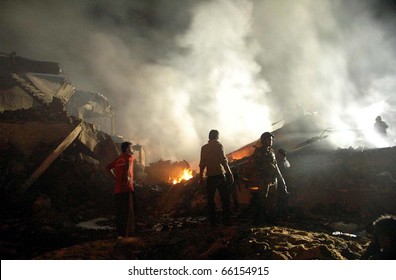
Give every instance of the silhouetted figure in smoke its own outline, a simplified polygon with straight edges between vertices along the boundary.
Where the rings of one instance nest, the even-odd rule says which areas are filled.
[[[205,168],[207,177],[206,181],[208,212],[209,219],[212,226],[216,226],[216,207],[214,199],[216,190],[216,188],[219,192],[221,200],[223,213],[223,225],[229,225],[230,205],[230,197],[228,189],[228,184],[233,184],[234,178],[229,166],[227,158],[226,158],[222,144],[218,141],[219,137],[219,133],[216,129],[209,132],[209,139],[208,143],[202,146],[201,150],[199,168],[200,166],[200,184],[204,185],[203,176]],[[227,175],[227,180],[225,175],[225,174]]]
[[[383,120],[381,116],[377,116],[375,120],[374,127],[375,131],[382,137],[385,139],[387,139],[388,135],[387,134],[387,130],[389,127],[389,125],[384,121]]]
[[[365,252],[361,257],[361,259],[386,260],[396,260],[396,216],[392,215],[381,215],[377,220],[373,222],[373,229],[372,238],[370,243]]]
[[[287,158],[287,154],[285,150],[281,148],[281,149],[278,150],[277,157],[278,165],[280,170],[282,174],[289,168],[290,168],[291,165]]]
[[[259,224],[265,221],[269,222],[273,222],[277,215],[277,205],[278,187],[284,188],[284,192],[288,193],[285,181],[279,169],[275,153],[272,147],[274,138],[273,134],[269,132],[266,132],[261,135],[260,139],[263,146],[256,148],[252,156],[254,168],[256,172],[258,181],[258,193],[254,205],[254,214],[253,220],[254,224]],[[281,182],[278,186],[278,178]]]

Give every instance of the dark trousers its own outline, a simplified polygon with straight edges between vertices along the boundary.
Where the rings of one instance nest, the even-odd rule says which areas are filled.
[[[227,185],[226,179],[224,175],[220,175],[216,176],[208,176],[206,184],[207,190],[208,214],[210,223],[213,225],[216,224],[216,207],[214,199],[216,190],[218,190],[220,195],[223,213],[223,223],[226,224],[229,222],[230,208],[229,203],[230,205],[230,198]]]
[[[118,236],[127,236],[127,233],[128,219],[130,219],[132,214],[134,215],[135,211],[135,197],[134,193],[117,193],[119,194],[115,194],[115,218],[116,232]],[[134,208],[132,212],[130,206],[130,199],[132,199],[132,204]]]
[[[234,183],[229,185],[229,193],[231,197],[230,198],[231,201],[231,198],[234,205],[235,210],[239,208],[239,204],[237,190],[237,186],[239,189],[239,183],[235,183],[234,181]]]
[[[277,193],[277,186],[261,186],[255,195],[255,198],[253,202],[253,224],[259,224],[263,222],[270,222],[274,221],[277,215],[277,200],[278,202]]]
[[[278,186],[278,191],[277,200],[278,198],[277,205],[277,217],[282,218],[287,216],[289,211],[288,204],[288,200],[289,198],[284,188],[285,187]]]

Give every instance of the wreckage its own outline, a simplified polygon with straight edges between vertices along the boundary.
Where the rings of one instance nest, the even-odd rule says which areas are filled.
[[[112,160],[119,152],[117,143],[124,139],[114,133],[114,112],[104,95],[79,91],[65,78],[58,63],[36,61],[13,55],[0,55],[0,129],[2,216],[2,245],[0,252],[4,259],[21,258],[128,259],[184,259],[358,259],[369,241],[366,227],[378,216],[385,213],[396,214],[395,147],[368,150],[346,149],[334,150],[327,141],[332,135],[316,124],[314,115],[304,115],[274,131],[276,139],[275,149],[282,148],[287,151],[291,167],[285,175],[291,196],[289,200],[290,214],[285,224],[253,229],[250,223],[250,207],[251,189],[242,181],[238,193],[241,209],[231,214],[236,226],[211,231],[207,229],[205,191],[198,183],[197,175],[193,172],[185,179],[180,178],[183,172],[190,169],[188,162],[159,161],[146,166],[144,148],[138,144],[134,146],[139,164],[136,189],[138,200],[138,223],[141,233],[136,238],[114,243],[112,192],[113,181],[105,172],[104,165]],[[231,165],[241,171],[240,178],[244,178],[244,168],[259,141],[255,141],[227,155]],[[109,135],[93,123],[96,117],[108,120],[111,126]],[[103,224],[92,229],[82,228],[91,218]],[[332,235],[333,231],[346,234]]]
[[[72,84],[66,80],[58,63],[36,61],[17,56],[14,52],[10,55],[0,55],[0,112],[3,112],[1,126],[2,142],[5,147],[10,146],[21,153],[22,157],[29,159],[37,153],[37,145],[43,144],[50,145],[57,145],[49,155],[23,184],[25,188],[30,185],[71,145],[76,145],[76,140],[85,147],[86,151],[79,156],[92,162],[108,161],[116,155],[118,151],[110,136],[103,132],[94,124],[83,121],[87,117],[110,117],[114,116],[106,98],[102,95],[76,90]]]
[[[395,147],[389,147],[378,149],[369,148],[363,149],[361,147],[344,149],[340,148],[336,149],[330,142],[331,130],[320,127],[317,116],[310,114],[306,114],[286,124],[280,128],[271,132],[275,135],[274,150],[276,151],[281,148],[287,151],[287,156],[292,166],[284,173],[290,191],[294,193],[290,201],[291,204],[302,209],[306,212],[322,209],[320,214],[327,215],[343,215],[340,213],[350,213],[358,217],[365,219],[369,217],[373,218],[382,213],[395,213],[396,209],[391,201],[394,197],[396,184],[394,171],[396,167],[392,159],[396,151]],[[232,167],[236,167],[241,171],[240,178],[247,183],[248,163],[256,147],[261,145],[258,139],[228,154],[227,157]],[[246,199],[250,197],[249,191],[240,195]]]
[[[103,111],[102,117],[112,116],[107,100],[102,97],[93,101],[81,102],[81,98],[75,97],[82,94],[64,76],[59,63],[36,61],[17,56],[13,54],[0,56],[0,147],[2,155],[1,162],[2,184],[1,189],[4,200],[2,204],[3,217],[13,216],[18,208],[23,209],[42,203],[51,205],[51,211],[60,206],[65,213],[82,206],[87,201],[83,199],[76,203],[75,194],[83,197],[92,196],[93,191],[106,195],[112,194],[107,184],[111,184],[111,180],[102,175],[101,166],[111,161],[119,152],[118,148],[111,136],[99,129],[97,125],[83,120],[90,113],[91,118],[94,113],[98,116]],[[95,203],[99,203],[104,210],[110,208],[104,199]],[[100,105],[91,107],[85,104],[99,104],[99,100],[103,101]],[[85,184],[87,180],[95,185],[89,187]],[[77,178],[85,173],[86,178]],[[74,115],[74,108],[79,114]],[[92,174],[96,174],[96,178],[92,178]],[[58,193],[60,187],[63,191]]]

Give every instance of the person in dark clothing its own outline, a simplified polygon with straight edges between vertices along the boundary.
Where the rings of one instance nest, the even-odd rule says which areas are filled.
[[[208,212],[209,220],[212,226],[216,225],[216,213],[215,209],[216,207],[214,199],[216,190],[218,190],[220,195],[223,213],[223,225],[229,225],[230,207],[230,197],[227,184],[233,184],[234,178],[229,166],[224,150],[223,145],[218,141],[219,137],[219,133],[216,129],[209,132],[209,142],[201,147],[200,161],[199,165],[200,169],[200,184],[204,185],[203,174],[206,168],[206,177],[207,175],[206,184],[207,194]],[[225,175],[225,174],[227,175],[227,180]]]
[[[134,233],[136,229],[135,212],[134,180],[134,160],[132,148],[132,143],[128,142],[123,142],[121,145],[121,149],[122,153],[112,162],[106,166],[106,168],[110,175],[115,178],[115,184],[114,189],[115,197],[116,231],[119,238],[128,236]]]
[[[279,169],[275,153],[272,147],[274,138],[273,134],[269,132],[266,132],[261,135],[260,140],[262,145],[256,148],[252,156],[253,164],[256,174],[258,182],[258,192],[256,202],[255,200],[253,223],[259,224],[265,221],[268,222],[273,222],[277,215],[277,210],[278,180],[281,181],[280,187],[284,188],[284,189],[287,194],[287,187],[282,174]]]
[[[385,139],[387,139],[388,135],[387,134],[387,130],[389,127],[389,125],[384,121],[383,120],[381,116],[377,116],[375,120],[374,127],[375,131],[382,137]]]
[[[371,241],[364,254],[359,258],[363,259],[384,260],[396,260],[396,215],[382,215],[373,222],[373,229]]]

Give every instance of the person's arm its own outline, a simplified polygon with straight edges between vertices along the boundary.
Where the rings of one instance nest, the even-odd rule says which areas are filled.
[[[234,178],[233,173],[232,173],[230,168],[227,162],[223,165],[224,167],[226,172],[227,180],[229,180],[229,184],[233,184],[234,182]]]
[[[280,179],[284,189],[284,192],[287,194],[289,194],[286,183],[282,174],[279,168],[278,164],[276,164],[276,168],[278,175],[279,179]]]
[[[228,181],[229,179],[229,183],[232,184],[234,183],[234,178],[228,163],[227,156],[226,158],[223,146],[221,146],[222,160],[222,162],[221,163],[226,173],[227,179]]]
[[[107,170],[109,175],[114,178],[116,177],[113,171],[113,169],[109,169]]]
[[[127,183],[130,183],[131,179],[132,179],[129,173],[131,164],[130,160],[129,159],[126,161],[125,168],[125,174]],[[132,167],[133,165],[133,159],[132,161]],[[132,176],[133,178],[133,173]]]
[[[203,185],[204,184],[203,175],[206,165],[204,157],[203,153],[204,154],[203,148],[201,148],[200,159],[199,167],[200,167],[199,177],[199,181],[200,185]]]
[[[106,166],[107,173],[112,177],[114,178],[116,177],[114,171],[113,173],[113,169],[115,165],[115,161],[112,162]]]
[[[200,185],[203,185],[204,184],[203,175],[205,167],[204,169],[204,167],[200,167],[199,177],[199,181]]]

